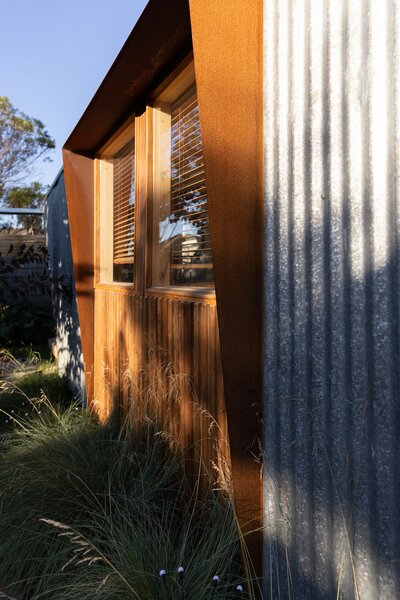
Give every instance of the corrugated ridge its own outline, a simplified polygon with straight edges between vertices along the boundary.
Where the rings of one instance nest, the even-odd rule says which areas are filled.
[[[265,496],[265,598],[349,598],[390,600],[400,598],[399,573],[400,558],[399,503],[399,361],[400,220],[399,205],[399,7],[396,0],[322,0],[265,0]]]

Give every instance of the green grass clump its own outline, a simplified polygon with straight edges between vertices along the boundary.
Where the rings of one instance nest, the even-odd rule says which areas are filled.
[[[231,503],[209,491],[200,497],[187,485],[181,456],[168,439],[149,420],[121,433],[111,422],[103,426],[85,412],[72,407],[60,413],[51,409],[25,424],[0,446],[0,588],[24,600],[46,598],[53,600],[102,600],[153,599],[185,600],[250,598],[246,585],[243,595],[235,587],[241,583],[238,534]],[[179,566],[185,567],[183,575],[176,573]],[[219,575],[219,582],[213,586],[212,578]],[[159,577],[163,568],[167,575]]]
[[[34,372],[16,372],[10,380],[0,381],[0,433],[7,433],[13,431],[17,426],[38,413],[49,411],[49,405],[44,398],[51,398],[53,406],[66,407],[73,402],[73,396],[67,386],[65,378],[60,377],[57,372],[49,370],[47,363]]]

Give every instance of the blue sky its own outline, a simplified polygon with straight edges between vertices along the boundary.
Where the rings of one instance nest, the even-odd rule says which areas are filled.
[[[30,116],[38,118],[44,122],[49,133],[55,138],[57,147],[52,156],[53,162],[39,165],[34,177],[46,184],[51,183],[61,167],[61,148],[94,94],[143,10],[148,0],[1,0],[0,69],[0,95],[7,96],[15,106]]]

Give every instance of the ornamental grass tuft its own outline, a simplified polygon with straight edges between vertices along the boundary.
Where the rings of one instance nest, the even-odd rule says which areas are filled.
[[[230,500],[210,491],[200,498],[187,483],[181,454],[153,422],[146,420],[121,432],[112,422],[101,424],[86,412],[72,407],[65,410],[46,411],[16,428],[12,437],[0,442],[0,590],[24,600],[69,600],[172,599],[185,600],[250,598],[251,582],[243,582],[240,564],[239,535]]]

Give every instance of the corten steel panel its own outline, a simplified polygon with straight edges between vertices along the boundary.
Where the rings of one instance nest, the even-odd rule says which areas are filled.
[[[259,451],[260,434],[262,319],[262,221],[263,187],[262,136],[263,121],[262,108],[262,1],[245,2],[241,0],[210,0],[205,4],[203,0],[190,0],[190,8],[196,78],[204,156],[220,336],[235,498],[240,521],[246,530],[259,527],[261,519],[261,494],[260,466],[254,458]],[[261,560],[261,538],[257,535],[250,541],[255,562]]]
[[[265,598],[281,598],[389,600],[400,599],[399,377],[400,205],[399,74],[400,40],[399,3],[391,0],[341,0],[311,1],[265,0],[265,304]]]
[[[258,465],[252,455],[258,451],[261,385],[262,200],[262,143],[261,54],[262,0],[250,3],[238,1],[208,2],[206,11],[203,3],[196,0],[191,5],[194,31],[196,39],[195,66],[199,79],[200,120],[204,137],[206,174],[211,183],[209,191],[211,231],[213,246],[219,316],[221,320],[221,334],[224,374],[229,388],[231,433],[234,437],[234,476],[238,507],[242,524],[247,523],[251,529],[259,526],[261,513],[261,488]],[[190,48],[190,25],[187,18],[188,2],[183,0],[152,0],[92,102],[66,144],[65,163],[68,202],[75,216],[73,236],[77,259],[81,251],[93,270],[93,257],[89,250],[93,227],[93,212],[92,181],[86,191],[82,188],[82,174],[74,167],[81,163],[84,175],[88,173],[92,163],[82,155],[94,156],[100,144],[110,135],[131,110],[140,111],[147,91],[153,88]],[[84,355],[93,351],[93,277],[89,269],[86,279],[87,290],[83,284],[80,307],[89,319],[81,318]],[[79,228],[77,199],[89,238],[78,241],[84,227]],[[103,332],[106,345],[120,347],[111,332]],[[260,557],[260,547],[253,547],[254,555]],[[222,386],[218,383],[218,394],[223,393]],[[115,374],[114,369],[110,375],[114,382]]]
[[[72,250],[79,317],[86,382],[86,391],[89,404],[93,394],[93,381],[92,374],[94,354],[93,340],[94,336],[94,187],[94,161],[88,158],[63,149],[64,172]]]
[[[160,82],[166,72],[191,49],[191,40],[188,4],[187,0],[151,0],[146,7],[130,35],[86,110],[65,144],[67,149],[83,153],[91,153],[104,143],[112,130],[117,128],[131,113],[140,113],[145,107],[145,96],[148,90]]]

